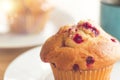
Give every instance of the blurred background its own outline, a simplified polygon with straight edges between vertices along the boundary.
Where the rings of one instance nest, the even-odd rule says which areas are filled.
[[[34,32],[35,34],[35,32],[28,28],[27,27],[28,31],[23,30],[24,28],[25,29],[26,26],[33,27],[30,25],[34,25],[34,26],[38,23],[35,23],[35,20],[37,20],[37,18],[35,18],[40,16],[36,13],[38,12],[38,13],[42,12],[42,9],[40,10],[37,9],[38,6],[42,4],[44,0],[43,0],[40,2],[36,2],[36,3],[31,1],[31,2],[30,4],[30,0],[22,1],[24,0],[1,0],[0,3],[1,6],[0,7],[1,12],[0,15],[0,32],[3,33],[7,32],[10,29],[12,29],[12,32],[19,33],[26,33],[24,32],[29,33]],[[49,0],[47,1],[55,7],[53,8],[59,8],[63,10],[64,12],[69,14],[77,21],[81,20],[82,19],[91,19],[97,22],[99,22],[99,12],[100,8],[99,7],[100,1],[98,0],[94,0],[90,1],[86,0],[68,0],[70,1],[64,0]],[[35,4],[31,6],[31,3],[33,3]],[[20,26],[23,26],[22,23],[23,25],[24,23],[24,27],[23,27]],[[46,15],[44,16],[47,16],[47,14],[45,13]],[[24,17],[27,16],[27,18]],[[44,26],[43,24],[42,26]],[[17,27],[15,27],[16,25]],[[17,30],[15,29],[17,28]],[[20,31],[21,29],[22,31]],[[36,10],[33,10],[34,9]],[[21,18],[23,19],[20,19]],[[27,20],[28,19],[30,20]],[[23,21],[25,22],[22,22]],[[19,23],[19,26],[18,25]]]
[[[0,0],[0,80],[4,80],[3,77],[6,80],[11,80],[7,77],[12,75],[7,75],[6,72],[8,72],[9,74],[8,68],[12,61],[13,61],[20,56],[20,55],[29,50],[42,45],[47,38],[57,32],[58,28],[62,26],[68,24],[76,23],[80,20],[85,19],[90,19],[96,23],[102,26],[103,29],[112,35],[119,39],[120,39],[120,31],[119,33],[120,27],[120,0]]]
[[[119,39],[120,33],[119,34],[120,18],[119,14],[120,12],[119,8],[120,10],[119,4],[120,6],[120,0],[94,0],[90,1],[86,0],[68,0],[70,1],[64,0],[47,0],[49,1],[43,0],[38,0],[34,1],[30,0],[1,0],[0,3],[1,6],[0,7],[1,12],[0,15],[0,33],[2,33],[2,34],[10,32],[10,33],[25,34],[37,34],[41,32],[44,28],[51,16],[53,17],[51,14],[54,10],[55,9],[59,10],[58,9],[62,10],[63,14],[66,13],[69,15],[77,22],[82,19],[90,19],[99,24],[103,27],[104,30],[111,34]],[[66,23],[59,25],[60,26],[65,24]],[[56,18],[58,17],[56,14]],[[63,18],[62,16],[61,18]],[[55,18],[55,15],[54,16]],[[116,28],[113,28],[114,27]]]
[[[70,1],[64,0],[58,0],[57,3],[61,3],[62,4],[57,4],[56,5],[55,0],[51,0],[52,3],[56,6],[63,9],[63,10],[68,12],[69,13],[78,21],[82,19],[91,19],[97,22],[99,22],[99,19],[100,15],[99,17],[100,5],[100,0],[91,0],[93,1],[85,0],[68,0]]]

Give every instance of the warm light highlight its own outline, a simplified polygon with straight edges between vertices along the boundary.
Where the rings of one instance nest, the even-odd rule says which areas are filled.
[[[13,11],[14,6],[13,2],[9,0],[3,0],[5,1],[1,1],[0,3],[1,7],[0,5],[1,10],[7,13],[11,11],[12,9]]]

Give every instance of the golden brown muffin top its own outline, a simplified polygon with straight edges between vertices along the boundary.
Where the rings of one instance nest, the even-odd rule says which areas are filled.
[[[83,70],[96,69],[102,68],[110,65],[114,63],[120,59],[120,45],[118,41],[116,39],[105,32],[97,25],[91,24],[91,22],[89,21],[80,21],[78,24],[74,25],[68,25],[60,28],[60,30],[54,35],[47,40],[43,46],[40,54],[42,61],[51,63],[53,65],[57,68],[60,69],[65,70],[69,70],[74,69],[75,71],[79,69]]]

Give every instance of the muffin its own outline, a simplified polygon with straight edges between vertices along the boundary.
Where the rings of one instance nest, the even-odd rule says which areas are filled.
[[[68,25],[61,27],[59,31],[54,35],[47,40],[44,44],[41,51],[40,56],[42,60],[42,61],[50,63],[54,76],[55,80],[110,80],[110,74],[114,64],[115,63],[119,60],[120,60],[120,44],[117,39],[113,37],[104,31],[97,25],[96,25],[92,22],[88,20],[85,21],[83,20],[74,25]]]
[[[11,3],[12,1],[14,7],[12,8],[14,9],[10,9],[12,10],[8,12],[8,21],[10,28],[10,32],[15,33],[26,34],[30,33],[29,34],[39,33],[44,27],[49,18],[51,12],[53,7],[45,0],[11,0]]]

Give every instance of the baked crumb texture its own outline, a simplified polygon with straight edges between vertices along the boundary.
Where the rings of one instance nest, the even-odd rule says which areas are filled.
[[[108,66],[112,64],[120,59],[120,45],[117,39],[108,34],[102,30],[99,26],[94,24],[90,21],[89,20],[87,21],[81,21],[74,25],[68,25],[61,27],[59,31],[54,35],[47,40],[43,46],[40,54],[41,58],[44,62],[48,62],[52,64],[55,67],[62,70],[75,70],[73,71],[82,70],[86,70],[93,69],[91,70],[102,68],[106,66]]]

